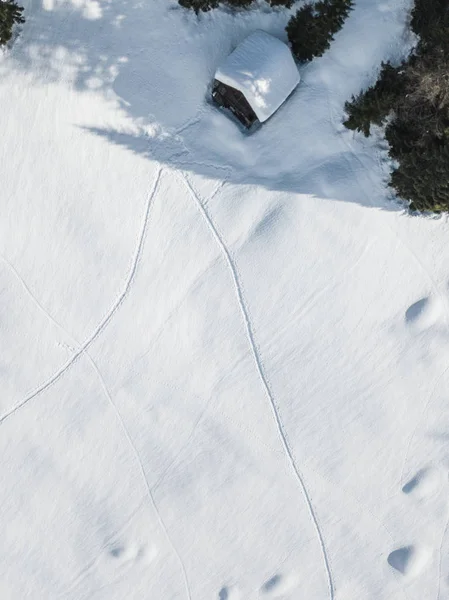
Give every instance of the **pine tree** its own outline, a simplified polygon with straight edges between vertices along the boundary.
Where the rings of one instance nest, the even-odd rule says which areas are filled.
[[[385,127],[385,137],[389,145],[389,155],[398,164],[392,174],[390,184],[401,198],[408,202],[411,210],[442,212],[449,211],[449,13],[447,0],[415,0],[410,26],[419,37],[418,44],[407,60],[398,67],[383,64],[377,83],[345,105],[348,118],[344,123],[348,128],[359,130],[369,136],[371,123],[381,125],[387,115],[391,117]]]
[[[184,8],[193,9],[197,15],[200,11],[205,12],[209,11],[214,8],[217,8],[219,4],[219,0],[179,0],[179,4]]]
[[[313,57],[319,41],[322,37],[317,27],[317,22],[315,18],[315,13],[313,4],[307,2],[301,9],[297,11],[296,15],[292,16],[286,28],[287,33],[293,54],[301,61],[310,61]]]
[[[411,27],[414,33],[420,37],[421,43],[425,44],[432,43],[437,38],[440,31],[449,25],[449,16],[447,0],[416,0],[411,13]]]
[[[225,4],[231,7],[237,9],[242,8],[248,8],[252,4],[254,0],[178,0],[180,5],[185,8],[194,10],[197,15],[200,12],[207,12],[218,7],[220,4]],[[279,3],[290,2],[290,0],[279,0]]]
[[[278,6],[282,6],[286,8],[291,8],[295,0],[267,0],[269,4],[273,7]]]
[[[0,0],[0,45],[6,44],[11,38],[14,24],[20,24],[26,22],[22,16],[23,8],[17,5],[14,0]]]
[[[315,4],[307,3],[292,16],[286,28],[289,41],[293,52],[299,61],[306,62],[316,57],[322,56],[329,47],[336,33],[340,30],[352,7],[354,0],[320,0]]]
[[[343,123],[347,128],[363,132],[367,138],[370,133],[370,127],[372,124],[381,125],[384,120],[395,107],[398,99],[404,92],[405,78],[401,68],[393,67],[388,63],[382,63],[380,74],[378,79],[375,85],[362,92],[356,97],[353,96],[351,101],[345,103],[345,110],[348,115],[348,119]]]
[[[410,208],[412,210],[440,212],[449,210],[449,147],[445,145],[436,145],[421,151],[414,151],[402,156],[399,167],[392,174],[390,186],[394,188],[401,198],[411,201]]]
[[[242,8],[240,9],[248,8],[253,2],[253,0],[222,0],[223,3],[228,5],[232,7],[233,8]]]

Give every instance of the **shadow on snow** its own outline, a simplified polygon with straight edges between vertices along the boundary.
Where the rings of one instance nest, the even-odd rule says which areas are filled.
[[[30,0],[25,27],[12,52],[14,64],[47,82],[67,80],[79,90],[104,94],[132,124],[129,131],[85,125],[83,129],[131,152],[174,168],[240,184],[256,184],[271,190],[289,191],[386,208],[397,208],[387,203],[385,189],[385,168],[379,162],[380,153],[373,140],[361,141],[341,125],[344,101],[373,79],[375,72],[367,76],[365,62],[351,71],[342,59],[349,43],[306,66],[301,69],[302,82],[294,94],[269,121],[251,135],[246,134],[231,120],[208,102],[209,86],[217,66],[239,41],[259,27],[285,40],[285,28],[290,11],[272,9],[262,4],[255,10],[232,13],[219,10],[197,16],[165,0],[111,2],[96,0],[81,0],[75,3],[52,0]],[[369,12],[380,10],[364,0],[345,25],[346,37],[359,36],[362,26],[372,38]]]

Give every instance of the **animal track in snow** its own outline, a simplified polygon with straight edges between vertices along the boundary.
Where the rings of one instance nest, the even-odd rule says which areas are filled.
[[[127,546],[123,545],[117,545],[109,550],[110,557],[116,561],[121,564],[126,563],[132,561],[136,559],[139,551],[138,547],[131,545]]]
[[[416,497],[418,499],[425,499],[431,497],[441,489],[442,481],[442,474],[437,468],[432,467],[430,468],[426,468],[419,470],[413,478],[404,485],[402,489],[403,493]]]
[[[125,552],[125,548],[120,546],[119,546],[112,548],[109,553],[113,558],[122,558]]]
[[[396,571],[408,579],[413,579],[422,573],[432,556],[434,549],[424,544],[413,544],[415,543],[399,547],[391,551],[387,559],[388,564]],[[440,492],[443,486],[443,470],[437,465],[419,469],[414,476],[402,486],[402,492],[406,495],[420,501],[427,500]],[[442,538],[444,540],[444,532]]]
[[[292,577],[286,577],[279,573],[277,573],[265,582],[262,586],[260,592],[264,597],[275,598],[279,597],[289,592],[292,588],[294,583],[295,583]]]
[[[266,599],[279,599],[292,590],[295,580],[291,577],[286,577],[280,573],[276,573],[262,584],[258,591],[258,597]],[[238,587],[236,586],[223,586],[218,593],[218,600],[242,600],[243,596],[242,596]]]
[[[272,591],[279,587],[282,581],[282,576],[278,574],[276,574],[267,581],[264,584],[261,589],[262,594],[263,593],[267,593]]]
[[[127,563],[131,561],[137,562],[141,561],[148,564],[152,562],[156,557],[158,553],[157,549],[154,545],[150,547],[133,545],[131,544],[127,546],[117,544],[109,550],[109,556],[114,560],[121,564]]]
[[[428,297],[424,297],[411,305],[405,312],[405,320],[408,325],[414,329],[421,331],[430,327],[434,324],[440,315],[441,311],[441,304],[438,300]]]
[[[425,567],[428,562],[431,555],[430,549],[424,546],[419,546],[409,545],[396,549],[390,553],[387,560],[390,566],[403,575],[408,578],[413,578],[419,575]]]
[[[218,596],[218,600],[240,600],[240,594],[238,590],[235,586],[230,587],[226,586],[224,586],[219,592]]]

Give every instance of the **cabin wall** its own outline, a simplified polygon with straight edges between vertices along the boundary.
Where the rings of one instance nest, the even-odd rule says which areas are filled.
[[[238,90],[218,80],[214,80],[212,96],[216,103],[232,111],[235,116],[247,127],[249,127],[257,120],[257,116],[243,94]]]

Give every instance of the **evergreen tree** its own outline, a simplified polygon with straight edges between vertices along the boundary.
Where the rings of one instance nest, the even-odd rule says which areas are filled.
[[[315,13],[313,4],[307,2],[289,21],[286,30],[293,54],[301,61],[310,61],[314,56],[319,43],[323,37],[318,27],[318,23],[315,17]]]
[[[403,92],[405,82],[405,78],[401,68],[392,67],[389,63],[382,63],[380,75],[375,85],[369,88],[364,92],[355,97],[353,96],[351,101],[345,103],[345,110],[348,115],[348,119],[343,123],[347,128],[363,132],[367,138],[370,133],[370,127],[372,124],[381,125],[384,120],[395,106],[397,100]]]
[[[248,8],[252,4],[254,0],[178,0],[180,5],[185,8],[194,10],[197,15],[200,12],[206,12],[216,8],[221,4],[224,4],[236,9],[241,8]],[[273,3],[276,3],[276,1],[280,4],[287,2],[290,2],[290,0],[273,0]]]
[[[449,210],[449,145],[434,145],[433,147],[422,150],[416,150],[402,156],[399,167],[393,172],[390,184],[402,199],[411,201],[410,206],[411,210],[440,212]]]
[[[389,144],[389,155],[398,164],[392,174],[390,184],[401,198],[409,202],[412,210],[441,212],[449,210],[449,13],[447,0],[415,0],[410,26],[419,37],[419,41],[413,53],[397,68],[383,64],[377,83],[346,105],[347,119],[344,124],[351,129],[355,129],[369,136],[371,124],[382,124],[387,114],[391,116],[385,128],[385,137]]]
[[[269,4],[273,7],[278,6],[282,6],[287,8],[291,8],[295,0],[267,0]]]
[[[411,28],[420,38],[422,44],[432,44],[438,37],[440,32],[449,25],[449,16],[447,0],[416,0],[411,13]]]
[[[223,3],[227,5],[237,9],[241,8],[242,9],[247,8],[252,4],[254,0],[222,0]]]
[[[22,15],[23,8],[17,5],[14,0],[0,0],[0,45],[6,44],[11,38],[14,24],[21,24],[25,21]]]
[[[354,0],[320,0],[315,4],[307,3],[292,16],[286,28],[289,41],[293,52],[297,59],[303,62],[309,61],[316,57],[322,56],[329,47],[336,33],[340,30],[352,7]]]
[[[179,0],[179,4],[184,8],[193,9],[197,15],[201,11],[206,12],[214,8],[218,7],[220,1],[216,0]]]
[[[248,8],[253,4],[255,0],[178,0],[182,7],[194,10],[197,15],[200,12],[206,12],[216,8],[221,4],[228,6],[235,9],[244,9]],[[282,6],[288,8],[292,6],[295,0],[266,0],[272,6]]]

